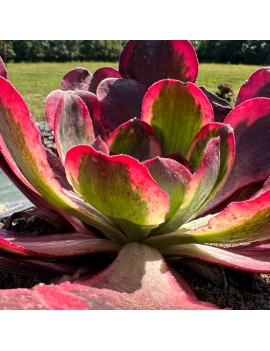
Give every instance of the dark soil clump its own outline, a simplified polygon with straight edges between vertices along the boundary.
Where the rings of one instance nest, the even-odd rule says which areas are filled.
[[[187,268],[179,268],[180,273],[195,293],[200,300],[210,302],[221,308],[229,308],[237,310],[266,310],[270,309],[270,276],[265,274],[257,274],[239,271],[227,268],[222,268],[208,264],[209,269],[219,270],[224,277],[224,281],[223,282],[211,280]]]

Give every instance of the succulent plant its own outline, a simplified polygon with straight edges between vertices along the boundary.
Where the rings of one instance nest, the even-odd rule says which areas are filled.
[[[31,289],[0,290],[0,308],[59,309],[215,309],[210,303],[199,301],[172,264],[172,260],[187,257],[250,272],[270,273],[270,192],[269,188],[270,154],[267,150],[270,125],[269,73],[267,68],[255,72],[240,90],[235,108],[231,108],[221,99],[194,84],[198,73],[198,63],[194,49],[188,41],[129,41],[124,48],[119,61],[119,71],[107,67],[97,70],[93,75],[83,68],[77,68],[65,74],[60,89],[49,94],[45,105],[47,121],[54,135],[59,158],[42,145],[40,133],[23,99],[5,77],[0,78],[0,166],[13,181],[36,206],[38,210],[67,228],[64,232],[29,237],[0,228],[1,267],[7,270],[39,271],[50,276],[70,275],[67,282],[48,285],[39,285]],[[93,253],[112,253],[117,255],[114,261],[100,273],[94,276],[62,259]]]

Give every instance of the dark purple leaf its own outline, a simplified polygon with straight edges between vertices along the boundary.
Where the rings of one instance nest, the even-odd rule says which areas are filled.
[[[98,69],[94,72],[94,73],[90,83],[89,91],[95,94],[96,94],[97,88],[101,81],[107,78],[122,78],[122,77],[119,72],[115,69],[111,67],[102,67]]]
[[[205,207],[204,212],[212,209],[234,194],[238,190],[250,185],[255,185],[264,181],[270,176],[270,152],[268,151],[270,130],[270,99],[266,98],[256,98],[248,100],[237,106],[234,109],[224,120],[224,124],[229,124],[234,130],[236,150],[234,163],[228,179],[222,188],[217,194],[215,198]]]
[[[232,111],[232,107],[231,106],[226,100],[219,97],[215,94],[209,91],[204,87],[200,85],[200,88],[204,93],[210,102],[213,108],[214,114],[214,121],[217,122],[223,122],[227,115]]]
[[[76,89],[88,91],[92,77],[92,75],[87,69],[80,67],[76,67],[76,68],[69,71],[65,74],[61,82],[61,89],[66,91],[69,90],[76,90]]]
[[[141,114],[142,101],[147,89],[145,86],[134,80],[128,79],[107,78],[101,82],[97,89],[97,94],[100,104],[100,118],[104,127],[112,131],[122,124],[135,117],[140,118]]]
[[[137,80],[149,87],[154,83],[162,79],[176,79],[185,82],[190,81],[195,82],[198,72],[198,60],[194,49],[190,42],[185,40],[130,40],[125,46],[120,56],[119,71],[123,77]]]

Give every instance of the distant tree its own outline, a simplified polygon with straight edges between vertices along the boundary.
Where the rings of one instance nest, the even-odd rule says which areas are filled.
[[[23,62],[21,61],[30,62],[35,62],[42,61],[44,57],[44,50],[43,43],[42,41],[38,41],[32,40],[33,41],[20,40],[17,40],[13,41],[13,49],[15,53],[15,57],[14,58],[15,62]]]
[[[80,46],[81,60],[106,61],[117,61],[123,48],[125,41],[121,40],[87,40],[85,41],[81,41]]]
[[[89,48],[89,45],[83,43],[86,41],[72,40],[49,40],[44,42],[45,52],[46,52],[45,61],[58,61],[62,62],[75,60],[74,61],[85,59],[85,60],[89,59],[86,54]],[[91,53],[94,48],[90,48]],[[82,52],[83,49],[83,54]]]
[[[196,41],[196,51],[200,62],[209,62],[232,63],[236,64],[240,63],[245,64],[249,64],[270,65],[270,41],[256,40],[251,41],[247,40],[202,40],[200,41]]]
[[[6,40],[0,40],[0,55],[5,62],[11,61],[14,59],[15,55],[15,53],[13,49],[13,45],[12,41]]]

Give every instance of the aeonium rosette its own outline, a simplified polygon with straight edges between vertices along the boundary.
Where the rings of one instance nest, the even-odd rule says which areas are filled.
[[[92,253],[120,251],[116,259],[106,270],[94,277],[84,276],[58,285],[38,286],[31,290],[21,289],[11,295],[0,291],[0,305],[9,308],[22,308],[23,299],[28,298],[28,308],[87,308],[168,309],[215,308],[211,305],[198,301],[182,279],[165,261],[170,258],[190,257],[217,264],[253,272],[270,272],[269,247],[269,232],[270,196],[267,179],[270,174],[270,155],[267,151],[267,137],[270,127],[270,99],[263,97],[253,97],[254,90],[220,122],[204,92],[194,84],[197,74],[197,61],[193,47],[186,41],[146,42],[128,42],[121,56],[118,77],[111,78],[99,73],[92,76],[80,68],[70,72],[63,78],[62,89],[51,93],[46,102],[46,117],[54,133],[59,158],[45,149],[40,140],[40,135],[22,98],[6,79],[0,79],[0,104],[1,166],[10,176],[14,175],[17,184],[38,207],[47,207],[58,213],[71,224],[73,232],[26,238],[1,229],[1,248],[6,252],[24,256],[38,267],[37,258],[49,270],[72,272],[70,267],[53,264],[47,260]],[[96,93],[89,92],[92,81]],[[16,295],[16,303],[10,297]]]

